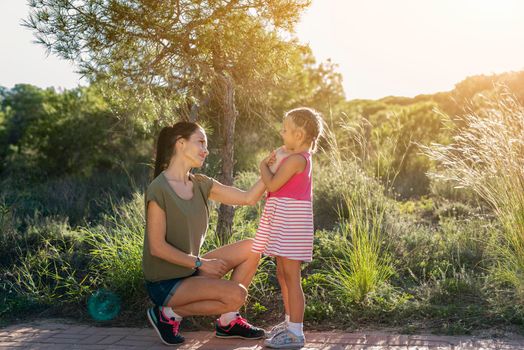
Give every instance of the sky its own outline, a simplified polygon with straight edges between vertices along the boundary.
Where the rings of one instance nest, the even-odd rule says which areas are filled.
[[[310,45],[318,62],[330,59],[336,64],[344,79],[344,87],[347,99],[364,98],[375,99],[391,95],[411,97],[420,94],[451,90],[455,84],[472,75],[524,70],[524,0],[518,0],[353,0],[313,0],[312,5],[305,13],[297,27],[297,34],[301,41]],[[20,25],[22,18],[27,17],[28,9],[25,0],[0,0],[0,85],[10,88],[19,83],[28,83],[43,87],[72,88],[84,83],[76,73],[73,64],[51,55],[47,56],[45,48],[33,43],[34,38],[30,30]]]

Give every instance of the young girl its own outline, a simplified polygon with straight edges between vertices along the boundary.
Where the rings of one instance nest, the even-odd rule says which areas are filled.
[[[301,262],[308,262],[312,261],[313,235],[312,186],[312,174],[311,153],[316,150],[317,141],[322,132],[322,120],[319,113],[309,108],[297,108],[286,113],[281,134],[284,146],[260,163],[261,177],[268,191],[267,199],[253,246],[252,251],[276,257],[277,267],[277,276],[281,289],[286,316],[284,322],[274,327],[265,343],[266,346],[274,348],[294,348],[304,346],[303,319],[305,303],[301,283]],[[270,165],[276,156],[278,164],[279,153],[288,153],[276,168],[276,173],[271,172]]]

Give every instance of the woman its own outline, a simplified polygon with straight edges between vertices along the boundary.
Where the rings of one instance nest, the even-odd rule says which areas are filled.
[[[246,300],[248,287],[256,271],[260,255],[251,252],[252,240],[248,239],[224,246],[200,256],[199,251],[204,239],[209,220],[208,199],[230,205],[254,205],[261,197],[266,188],[260,179],[248,192],[233,187],[226,186],[202,174],[192,174],[189,170],[202,166],[208,154],[206,133],[197,123],[180,122],[171,127],[163,127],[158,138],[155,166],[155,178],[146,191],[146,230],[143,253],[143,267],[148,293],[155,306],[147,310],[148,318],[164,343],[170,345],[183,342],[184,338],[179,333],[179,326],[183,316],[222,314],[216,323],[216,336],[255,339],[264,337],[264,330],[251,325],[237,313]],[[223,276],[232,270],[231,280],[223,280]]]

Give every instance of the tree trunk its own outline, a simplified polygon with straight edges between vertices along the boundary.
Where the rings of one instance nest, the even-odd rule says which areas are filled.
[[[235,106],[235,91],[233,81],[231,77],[222,73],[217,75],[220,96],[221,112],[220,138],[222,142],[221,147],[221,172],[220,181],[225,185],[233,185],[234,156],[234,137],[236,118],[238,113]],[[222,204],[219,208],[217,228],[216,232],[221,244],[225,244],[232,233],[232,229],[234,214],[234,207]]]

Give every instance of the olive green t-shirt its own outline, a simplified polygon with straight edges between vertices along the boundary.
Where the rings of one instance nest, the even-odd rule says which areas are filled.
[[[155,201],[164,211],[166,215],[166,241],[176,248],[186,253],[197,256],[204,240],[209,221],[208,197],[214,180],[202,174],[190,174],[190,179],[193,183],[193,197],[188,200],[180,198],[169,184],[163,172],[149,184],[146,193],[146,221],[147,219],[147,209],[149,201]],[[186,277],[194,273],[193,269],[175,264],[151,255],[146,230],[143,248],[143,258],[142,262],[145,280],[152,282],[175,278]]]

